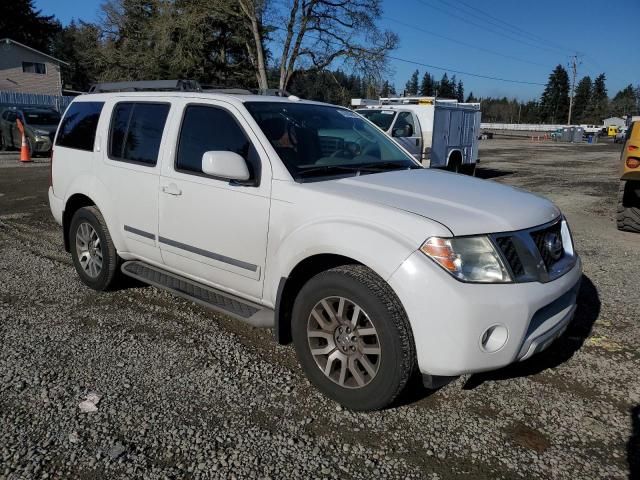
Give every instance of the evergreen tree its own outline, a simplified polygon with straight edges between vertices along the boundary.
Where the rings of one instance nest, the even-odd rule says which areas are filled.
[[[543,123],[549,123],[556,124],[566,122],[568,116],[569,100],[569,80],[568,73],[562,65],[558,65],[549,76],[549,79],[541,98],[541,119]]]
[[[34,7],[34,0],[4,0],[0,2],[0,38],[9,38],[46,53],[51,53],[51,45],[55,36],[62,28],[59,22],[52,16],[46,16]]]
[[[389,97],[391,92],[391,87],[388,80],[385,80],[382,87],[380,95],[382,97]]]
[[[611,101],[610,108],[610,114],[624,118],[627,115],[634,115],[638,114],[636,92],[632,84],[629,84],[628,86],[618,92]]]
[[[591,94],[592,84],[592,79],[588,76],[584,76],[579,82],[576,87],[574,97],[572,117],[573,123],[585,123],[584,114],[588,105]]]
[[[599,124],[607,117],[608,111],[608,96],[605,82],[607,78],[603,72],[594,80],[589,103],[585,112],[585,117],[586,123]]]
[[[425,96],[434,96],[435,93],[434,84],[435,83],[433,77],[428,72],[424,72],[420,86],[420,92],[419,90],[420,95]]]
[[[438,85],[437,93],[438,97],[449,99],[456,99],[456,94],[455,89],[450,81],[446,72],[445,72]]]
[[[473,93],[474,92],[470,92],[465,101],[468,103],[473,103],[478,102],[478,98],[477,100]]]
[[[405,92],[407,96],[413,95],[417,95],[418,93],[418,78],[419,74],[418,70],[415,70],[415,71],[407,82],[405,88]]]
[[[457,100],[460,102],[464,102],[464,88],[462,80],[459,80],[458,83],[456,91],[457,95]]]

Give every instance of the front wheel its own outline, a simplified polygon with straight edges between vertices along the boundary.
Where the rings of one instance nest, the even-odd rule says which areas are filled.
[[[347,265],[328,270],[313,277],[301,290],[294,304],[292,320],[292,336],[300,364],[311,382],[328,397],[353,410],[376,410],[388,406],[403,390],[415,367],[415,346],[406,314],[395,294],[384,280],[363,265]]]

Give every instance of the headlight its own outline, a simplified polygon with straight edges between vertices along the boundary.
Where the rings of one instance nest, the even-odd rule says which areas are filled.
[[[419,249],[455,277],[463,281],[470,282],[495,283],[504,283],[513,281],[511,277],[490,240],[486,236],[449,238],[430,237]]]

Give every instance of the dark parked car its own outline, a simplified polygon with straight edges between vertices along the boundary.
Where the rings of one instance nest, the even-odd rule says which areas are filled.
[[[0,149],[17,148],[21,148],[21,134],[17,126],[16,118],[20,118],[25,126],[27,140],[32,154],[46,154],[50,152],[57,127],[60,120],[60,115],[55,109],[44,107],[22,107],[20,108],[11,108],[4,110],[0,116]]]

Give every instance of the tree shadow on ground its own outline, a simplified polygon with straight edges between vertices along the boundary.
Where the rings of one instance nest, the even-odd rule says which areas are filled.
[[[464,389],[474,389],[486,381],[497,381],[506,380],[534,375],[548,369],[554,368],[568,361],[582,346],[591,333],[594,324],[600,314],[601,304],[598,292],[595,286],[587,276],[583,275],[580,289],[577,300],[577,309],[573,320],[569,325],[566,331],[546,350],[534,355],[530,359],[512,364],[502,369],[472,375],[465,384]]]
[[[627,444],[627,459],[629,467],[629,480],[633,480],[640,479],[640,405],[637,405],[631,409],[631,435]]]

